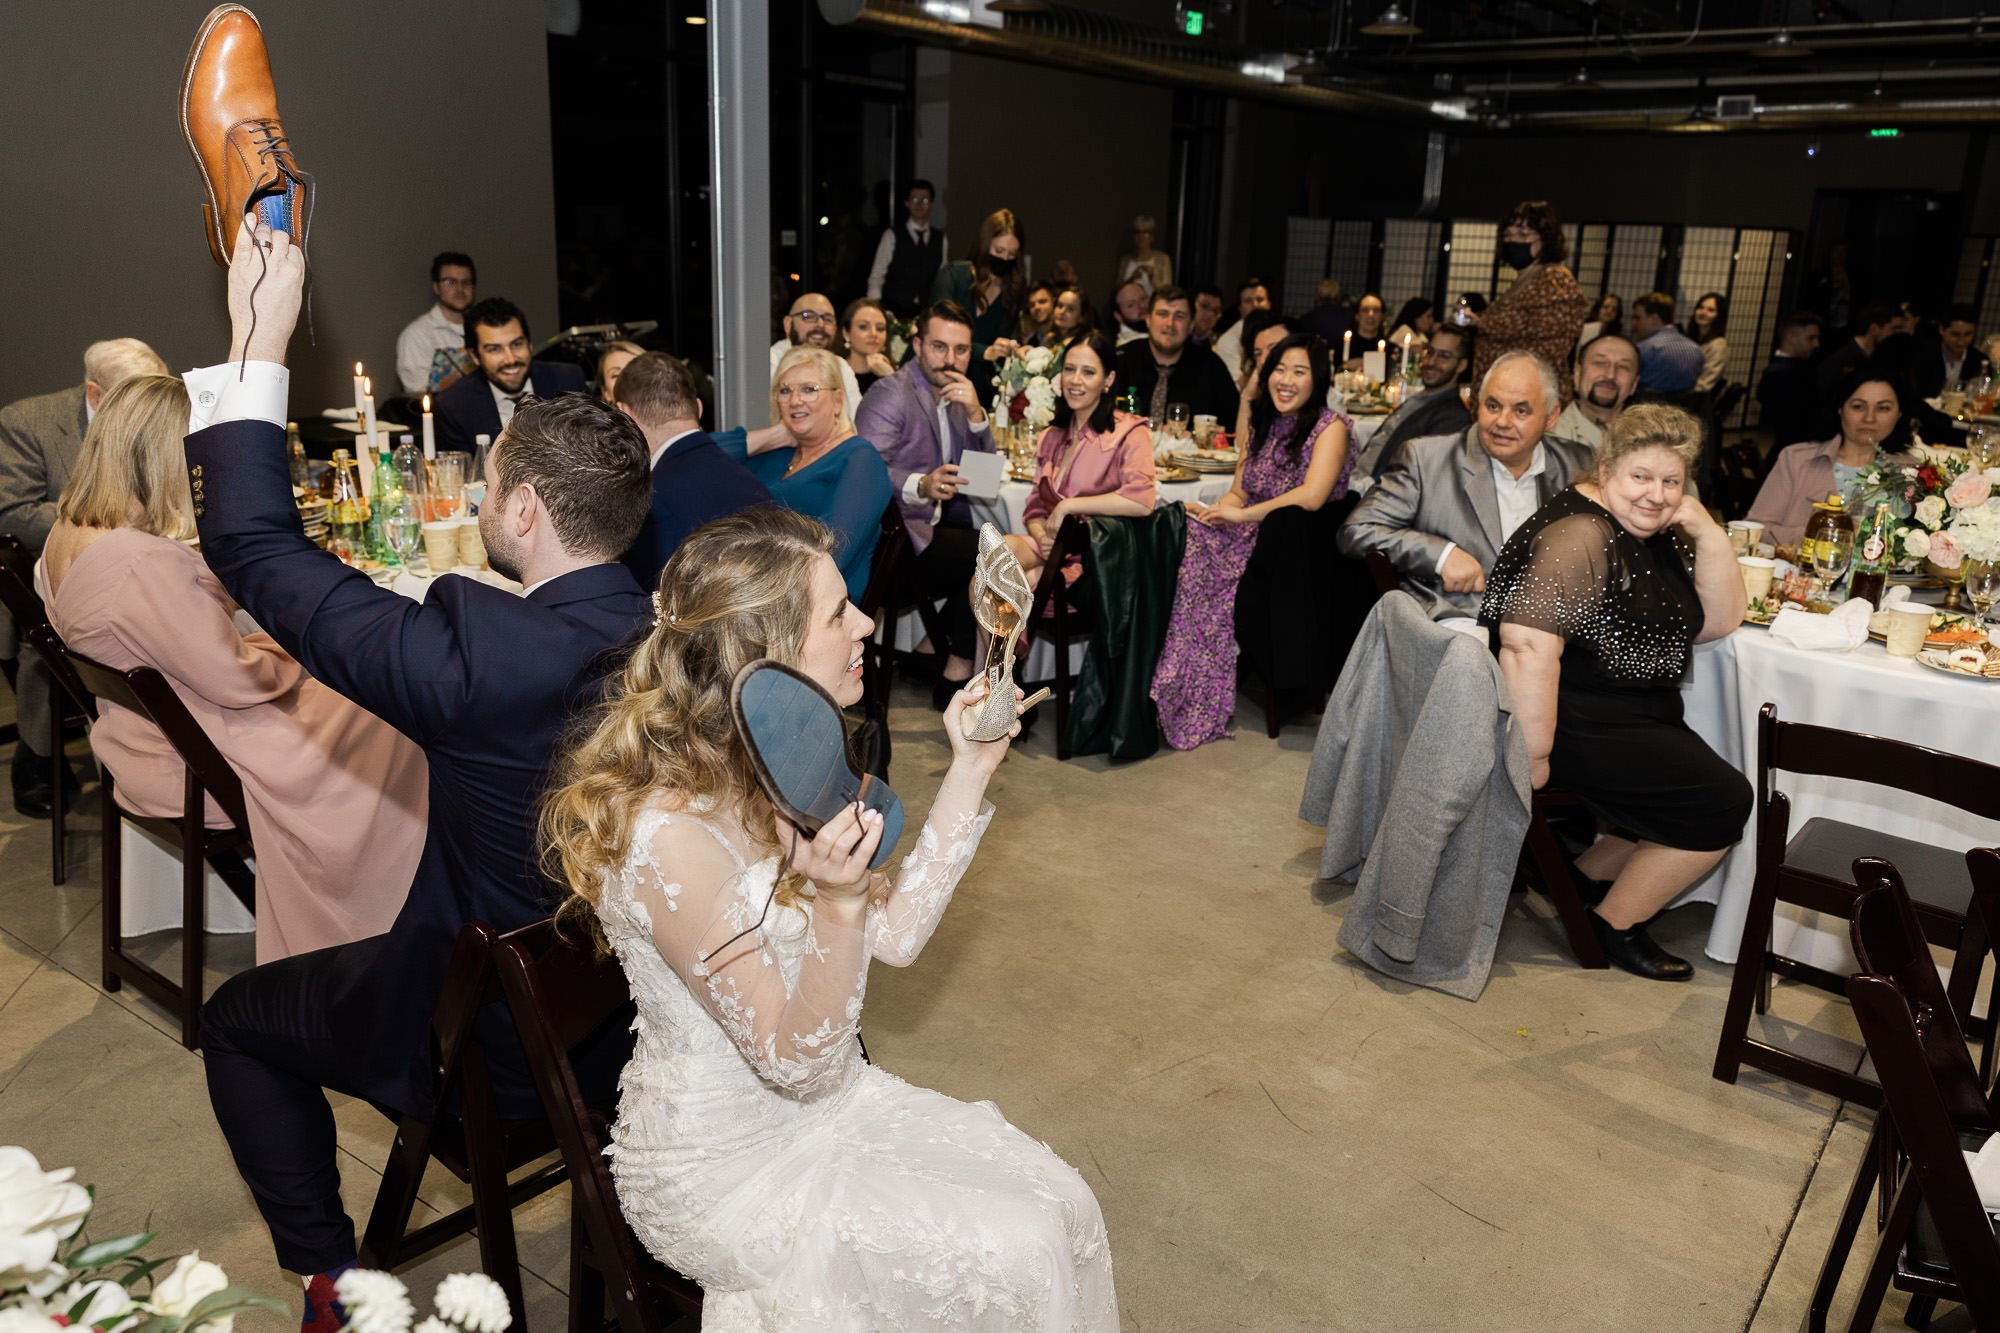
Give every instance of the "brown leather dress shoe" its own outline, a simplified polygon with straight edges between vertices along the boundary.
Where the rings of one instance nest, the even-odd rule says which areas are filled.
[[[311,206],[312,178],[298,169],[280,121],[268,54],[260,25],[248,8],[234,3],[216,6],[202,23],[186,59],[180,88],[180,118],[183,134],[201,172],[207,196],[203,211],[209,249],[218,264],[227,268],[243,214],[256,208],[262,221],[287,232],[303,251]]]

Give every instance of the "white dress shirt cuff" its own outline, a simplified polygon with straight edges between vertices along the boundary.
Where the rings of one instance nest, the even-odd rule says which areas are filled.
[[[1434,570],[1441,575],[1443,567],[1451,554],[1459,548],[1455,542],[1447,542],[1436,561]]]
[[[260,361],[233,361],[221,365],[199,368],[184,373],[182,377],[190,398],[189,429],[190,435],[216,423],[241,420],[265,421],[283,428],[287,419],[289,369],[282,364]]]
[[[913,472],[907,477],[902,490],[902,499],[905,504],[916,504],[923,499],[919,489],[920,483],[926,474]]]

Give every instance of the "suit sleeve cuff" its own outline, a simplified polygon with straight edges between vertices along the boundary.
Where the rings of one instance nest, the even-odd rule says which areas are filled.
[[[912,472],[906,479],[902,488],[902,499],[905,504],[915,504],[920,502],[922,498],[919,489],[920,482],[925,474],[920,472]]]
[[[1443,567],[1451,554],[1459,548],[1456,542],[1447,542],[1437,557],[1434,567],[1434,571],[1441,575]]]
[[[290,370],[281,364],[259,361],[247,361],[200,368],[186,372],[182,377],[190,398],[189,429],[190,435],[218,423],[241,420],[263,421],[283,428],[286,422]]]

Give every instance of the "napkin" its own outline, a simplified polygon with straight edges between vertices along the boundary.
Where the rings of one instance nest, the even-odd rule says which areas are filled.
[[[1981,1203],[1989,1212],[2000,1211],[2000,1133],[1988,1138],[1977,1152],[1965,1151],[1964,1155]]]
[[[1868,639],[1868,621],[1873,608],[1866,600],[1852,599],[1843,603],[1830,614],[1816,614],[1795,606],[1786,606],[1771,624],[1769,634],[1773,637],[1803,649],[1823,651],[1850,651]]]
[[[353,422],[358,419],[359,414],[355,408],[349,407],[332,407],[322,409],[321,416],[327,420]]]

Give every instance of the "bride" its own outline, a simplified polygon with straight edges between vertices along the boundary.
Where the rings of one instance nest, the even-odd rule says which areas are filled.
[[[860,646],[874,627],[848,600],[825,527],[797,514],[765,507],[708,524],[680,547],[661,577],[660,616],[563,762],[542,824],[551,859],[573,891],[558,918],[593,923],[625,969],[638,1009],[636,1053],[624,1072],[611,1162],[624,1214],[651,1253],[705,1288],[704,1329],[1117,1329],[1108,1240],[1094,1195],[1075,1171],[984,1103],[966,1104],[909,1084],[863,1060],[856,1041],[870,962],[909,965],[930,937],[993,814],[983,793],[1009,742],[973,743],[961,731],[971,693],[960,692],[943,715],[953,757],[928,818],[896,878],[868,868],[882,833],[879,816],[846,810],[809,841],[780,819],[758,786],[730,715],[730,684],[740,666],[766,655],[794,665],[845,705],[861,697]]]

